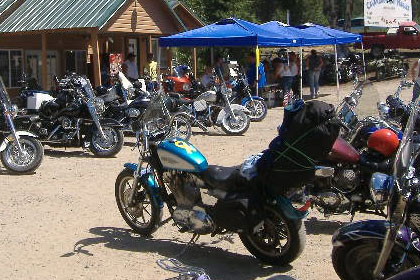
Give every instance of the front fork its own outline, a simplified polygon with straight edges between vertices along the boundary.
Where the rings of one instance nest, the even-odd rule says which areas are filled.
[[[102,139],[106,139],[106,137],[104,133],[98,117],[98,115],[95,108],[93,104],[89,101],[88,105],[89,111],[96,126],[102,138]]]
[[[17,144],[19,151],[20,154],[23,154],[23,150],[21,145],[19,141],[20,139],[16,132],[16,130],[11,116],[9,115],[11,114],[7,114],[6,117],[7,122],[10,128],[12,134]]]

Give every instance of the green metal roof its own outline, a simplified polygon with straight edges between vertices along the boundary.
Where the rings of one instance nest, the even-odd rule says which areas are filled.
[[[112,17],[125,2],[125,0],[25,0],[23,4],[16,9],[5,21],[0,24],[0,33],[18,32],[44,30],[63,29],[76,28],[103,27],[108,20]],[[15,1],[7,0],[5,2],[13,2]]]
[[[19,0],[0,0],[0,15],[11,6],[16,2]]]

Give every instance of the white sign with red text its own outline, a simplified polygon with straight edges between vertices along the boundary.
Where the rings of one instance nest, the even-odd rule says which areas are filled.
[[[364,14],[365,26],[388,27],[398,27],[401,22],[412,21],[412,0],[364,0]]]

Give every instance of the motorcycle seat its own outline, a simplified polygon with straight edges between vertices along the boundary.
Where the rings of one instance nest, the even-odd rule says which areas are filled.
[[[225,191],[232,191],[237,189],[237,181],[240,175],[240,166],[229,167],[225,167],[213,165],[210,165],[207,170],[202,173],[202,178],[204,182],[208,184],[210,188],[219,189]]]

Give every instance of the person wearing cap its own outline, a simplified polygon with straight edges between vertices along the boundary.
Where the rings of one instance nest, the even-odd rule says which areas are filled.
[[[139,79],[139,76],[137,66],[135,59],[136,57],[133,53],[129,53],[127,57],[127,60],[123,63],[122,68],[122,70],[126,77],[132,82],[133,82]]]

